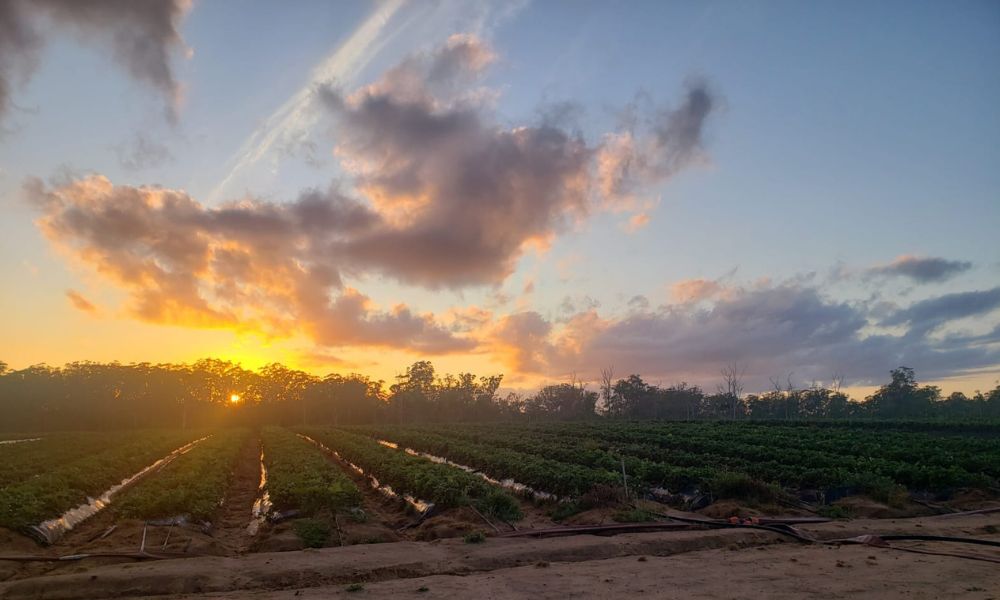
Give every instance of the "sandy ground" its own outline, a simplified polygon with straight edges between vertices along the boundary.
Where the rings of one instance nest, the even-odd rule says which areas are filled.
[[[1000,598],[1000,564],[865,546],[826,547],[801,545],[773,533],[741,529],[628,534],[606,537],[587,535],[544,539],[492,538],[481,544],[466,544],[460,539],[403,542],[278,553],[264,553],[88,567],[80,564],[79,571],[0,583],[0,598],[55,598],[66,599],[129,597],[182,598],[319,598],[340,594],[379,597],[540,598],[573,597],[608,598],[624,594],[668,598],[769,598],[815,597]],[[1000,513],[970,516],[836,522],[800,527],[823,540],[867,533],[913,533],[966,536],[1000,540]],[[924,550],[971,553],[1000,557],[993,548],[923,543]],[[361,584],[364,589],[348,592],[350,584]]]
[[[433,599],[476,598],[489,600],[641,597],[686,600],[708,599],[895,598],[920,599],[963,598],[975,599],[1000,598],[1000,575],[995,564],[943,557],[935,557],[861,547],[822,548],[781,545],[736,551],[711,550],[666,557],[625,557],[594,561],[551,563],[497,570],[464,576],[444,575],[362,584],[360,591],[343,585],[271,592],[216,594],[200,596],[180,595],[172,598],[198,598],[272,600],[313,599],[335,597],[370,598],[422,598]]]

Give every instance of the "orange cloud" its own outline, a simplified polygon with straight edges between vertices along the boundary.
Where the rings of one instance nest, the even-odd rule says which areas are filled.
[[[66,291],[66,296],[73,307],[82,312],[92,315],[96,315],[98,312],[98,308],[75,290],[70,289]]]
[[[681,303],[692,303],[714,298],[722,292],[724,288],[720,284],[715,281],[703,279],[687,279],[672,284],[670,289],[671,297],[674,301]]]

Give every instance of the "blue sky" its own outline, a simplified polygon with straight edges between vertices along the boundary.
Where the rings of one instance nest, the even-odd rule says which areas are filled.
[[[710,386],[723,363],[744,362],[757,386],[780,371],[820,380],[842,371],[853,386],[867,389],[903,359],[948,389],[990,388],[999,376],[998,303],[987,294],[1000,284],[1000,246],[993,242],[1000,215],[1000,7],[994,2],[933,3],[655,2],[620,5],[598,2],[340,2],[254,3],[215,1],[177,7],[175,40],[163,42],[182,95],[173,124],[164,116],[165,94],[124,67],[108,47],[106,32],[61,25],[43,15],[28,15],[44,41],[33,69],[7,70],[13,107],[0,115],[0,189],[5,217],[0,224],[0,333],[7,342],[2,358],[15,366],[82,359],[189,360],[209,353],[257,364],[275,359],[313,370],[359,370],[387,378],[428,354],[442,369],[507,373],[510,386],[528,387],[574,374],[592,379],[606,363],[662,381],[688,380]],[[209,305],[235,318],[212,322],[134,307],[143,283],[110,273],[130,251],[151,257],[142,240],[110,244],[66,227],[67,212],[50,213],[25,199],[25,180],[40,177],[51,192],[99,173],[115,186],[158,186],[187,193],[206,212],[237,201],[285,206],[307,189],[327,190],[331,183],[366,207],[377,204],[361,182],[387,165],[362,173],[353,161],[371,161],[382,155],[346,139],[374,135],[343,120],[364,117],[357,105],[342,114],[325,110],[316,97],[321,87],[349,97],[385,79],[394,67],[456,45],[456,34],[490,58],[456,79],[490,134],[542,127],[542,115],[572,104],[559,130],[578,136],[598,161],[635,106],[637,142],[682,108],[690,89],[707,89],[713,103],[682,163],[642,178],[629,199],[554,199],[552,220],[522,240],[476,282],[435,269],[437,280],[416,282],[402,270],[405,257],[336,258],[341,283],[323,289],[334,305],[352,289],[369,301],[350,328],[324,307],[303,329],[258,327],[283,294],[252,305],[213,296]],[[890,316],[944,295],[946,308],[930,330]],[[430,196],[424,209],[457,211],[476,210],[476,199]],[[681,301],[678,282],[710,281],[705,295]],[[299,298],[279,308],[283,318],[306,321]],[[214,271],[194,283],[204,298],[225,274]],[[909,276],[907,268],[931,268],[943,260],[945,274]],[[65,226],[55,234],[34,223],[42,216]],[[488,313],[471,325],[455,316],[474,309]],[[402,303],[423,322],[418,326],[393,311]],[[827,336],[825,318],[850,323]],[[441,100],[435,115],[467,108]],[[455,344],[427,345],[446,331]],[[68,290],[87,301],[88,309],[67,299]],[[640,333],[658,331],[662,347]],[[258,275],[237,284],[263,286]],[[213,249],[238,241],[213,238]],[[141,20],[107,27],[143,27]]]

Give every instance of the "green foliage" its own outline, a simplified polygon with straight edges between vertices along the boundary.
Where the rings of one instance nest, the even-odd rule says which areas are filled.
[[[907,495],[906,488],[894,482],[891,478],[873,473],[862,473],[853,476],[848,481],[850,486],[859,488],[860,491],[874,499],[892,506],[901,506]]]
[[[135,438],[135,432],[74,432],[66,433],[46,434],[41,440],[0,446],[0,489],[30,478],[40,473],[80,458],[102,452],[121,444],[126,444]]]
[[[486,541],[486,534],[482,531],[477,530],[469,533],[465,534],[463,538],[466,544],[477,544],[482,543]]]
[[[391,441],[416,450],[443,457],[460,464],[477,469],[496,479],[512,479],[537,490],[562,496],[576,496],[586,492],[596,485],[614,485],[620,481],[620,475],[614,470],[590,468],[550,458],[550,454],[542,449],[533,446],[529,452],[510,447],[519,443],[515,439],[496,444],[492,443],[497,436],[487,436],[491,442],[483,443],[463,436],[460,428],[451,426],[401,427],[386,426],[355,428],[359,432]]]
[[[115,437],[117,444],[94,453],[61,462],[56,456],[67,458],[64,448],[48,454],[48,462],[40,463],[37,475],[0,489],[0,527],[20,530],[48,519],[57,517],[67,510],[85,503],[89,497],[95,497],[180,447],[200,437],[197,432],[162,431],[139,431]],[[72,445],[79,439],[72,435],[51,434],[51,446]]]
[[[355,592],[359,592],[364,590],[364,585],[360,583],[352,583],[345,588],[345,591],[353,593]]]
[[[751,478],[743,474],[726,472],[718,474],[706,483],[705,488],[717,498],[730,498],[762,504],[773,503],[780,497],[780,490],[774,486]]]
[[[475,504],[478,510],[488,516],[493,517],[505,522],[510,523],[517,521],[523,518],[523,513],[517,500],[510,495],[498,489],[491,489],[483,496],[476,500]]]
[[[852,512],[846,507],[838,505],[823,505],[817,511],[818,515],[826,518],[835,519],[846,519],[851,518]]]
[[[633,508],[628,510],[618,511],[612,515],[613,520],[622,523],[631,523],[650,522],[655,520],[655,516],[647,511],[637,508]]]
[[[210,520],[218,508],[230,483],[233,465],[241,448],[247,437],[247,430],[229,430],[218,432],[208,439],[203,441],[159,471],[146,477],[124,492],[114,505],[121,516],[148,519],[186,514],[197,520]]]
[[[321,520],[310,518],[298,519],[293,522],[293,529],[298,536],[308,548],[320,548],[326,545],[331,533],[331,528],[327,523]]]
[[[553,520],[558,522],[575,515],[578,514],[584,510],[578,502],[574,501],[557,503],[555,507],[550,511],[549,515]]]
[[[338,510],[356,506],[361,502],[361,494],[351,479],[337,467],[329,462],[320,449],[286,429],[268,427],[263,430],[264,457],[268,472],[267,488],[274,507],[279,510],[296,508],[308,514],[323,509]]]
[[[432,462],[424,458],[410,455],[399,450],[386,447],[371,438],[341,430],[323,430],[305,429],[306,434],[335,451],[346,460],[374,475],[379,481],[392,487],[397,493],[408,494],[420,499],[432,502],[444,508],[466,505],[471,501],[485,501],[484,505],[513,516],[510,504],[517,504],[515,499],[503,500],[497,496],[506,494],[481,478],[451,466]]]
[[[992,488],[1000,477],[1000,438],[974,426],[969,430],[983,435],[963,435],[963,428],[944,424],[867,422],[861,425],[844,422],[805,423],[705,422],[603,422],[599,423],[544,423],[528,425],[473,424],[360,427],[353,430],[476,468],[497,479],[511,479],[539,490],[571,498],[586,498],[592,490],[613,487],[621,491],[621,471],[623,462],[630,487],[639,494],[646,487],[664,487],[674,492],[691,486],[715,493],[716,497],[734,497],[757,502],[773,502],[780,494],[780,487],[799,489],[853,488],[887,502],[899,502],[906,489],[946,492],[959,487]]]

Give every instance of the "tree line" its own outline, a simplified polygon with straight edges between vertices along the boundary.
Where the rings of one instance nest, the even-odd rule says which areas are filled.
[[[648,383],[635,374],[615,380],[612,369],[605,369],[596,390],[577,380],[545,386],[533,394],[501,393],[502,375],[479,376],[469,373],[439,375],[429,361],[416,362],[390,384],[358,374],[317,376],[274,363],[253,372],[229,361],[206,359],[190,364],[134,364],[77,362],[58,367],[39,365],[13,371],[0,361],[0,431],[31,431],[149,427],[206,427],[229,423],[250,424],[323,424],[338,425],[376,423],[605,419],[724,419],[728,420],[897,419],[1000,419],[1000,387],[969,397],[958,391],[944,398],[938,387],[918,385],[913,370],[903,366],[891,372],[891,380],[862,401],[850,399],[836,384],[831,388],[815,385],[798,390],[787,377],[784,385],[773,378],[774,389],[765,393],[744,394],[741,370],[735,365],[722,369],[722,381],[714,394],[684,382],[664,387]]]

